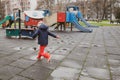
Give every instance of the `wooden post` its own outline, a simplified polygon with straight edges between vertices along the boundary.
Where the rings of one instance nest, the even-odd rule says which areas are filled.
[[[14,19],[14,28],[16,28],[16,24],[15,17],[15,9],[13,9],[13,13]]]
[[[60,29],[62,32],[62,23],[60,23]]]
[[[71,30],[71,32],[73,27],[72,26],[73,26],[71,22]]]
[[[65,32],[66,30],[66,22],[63,23],[64,29]]]
[[[19,32],[20,30],[19,34],[19,38],[21,38],[21,12],[22,11],[18,10],[18,14],[19,20]]]

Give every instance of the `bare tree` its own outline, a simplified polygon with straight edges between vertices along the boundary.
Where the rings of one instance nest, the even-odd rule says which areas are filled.
[[[63,9],[63,5],[64,5],[61,0],[57,0],[57,11],[62,11]]]
[[[94,0],[90,2],[92,3],[88,4],[91,6],[89,8],[92,14],[90,15],[95,14],[96,14],[96,19],[100,18],[101,19],[108,19],[108,15],[111,15],[112,13],[112,4],[113,6],[116,1],[117,0],[115,0]]]
[[[95,10],[97,17],[96,15],[96,19],[102,18],[101,17],[102,9],[101,11],[102,6],[101,8],[102,1],[98,0],[94,3],[96,4]]]
[[[120,19],[120,0],[116,0],[116,1],[113,7],[114,7],[114,12],[116,19]]]
[[[54,6],[53,2],[54,4],[54,0],[41,0],[37,2],[39,3],[38,4],[36,9],[45,9],[52,10],[52,9]]]
[[[0,0],[0,18],[3,19],[5,15],[5,1],[2,1]]]
[[[58,11],[66,11],[66,7],[71,5],[70,1],[72,0],[63,0],[65,1],[61,0],[57,0]],[[74,3],[73,2],[73,4],[74,4]]]
[[[102,9],[103,7],[103,12],[102,19],[106,18],[105,19],[107,18],[106,14],[107,8],[107,0],[103,0],[103,5]]]
[[[56,0],[57,2],[55,5],[55,0],[39,0],[39,3],[36,9],[49,9],[51,12],[54,8],[55,11],[65,11],[67,6],[74,5],[79,7],[81,12],[82,12],[84,16],[85,15],[89,14],[89,17],[99,19],[108,19],[108,15],[113,14],[111,13],[115,11],[113,11],[114,9],[112,8],[115,8],[111,5],[114,5],[117,0],[75,0],[78,2],[71,2],[71,0]],[[117,9],[116,11],[118,11]]]

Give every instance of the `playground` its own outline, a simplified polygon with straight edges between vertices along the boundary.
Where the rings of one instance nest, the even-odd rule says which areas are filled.
[[[79,9],[79,7],[75,6],[70,6],[68,7],[67,7],[65,12],[59,12],[51,14],[50,14],[49,10],[45,10],[37,11],[36,10],[32,11],[24,11],[23,13],[18,9],[17,8],[13,10],[14,13],[5,17],[1,22],[0,20],[0,24],[2,24],[2,27],[6,29],[6,36],[8,37],[19,36],[19,38],[26,37],[32,37],[32,36],[34,32],[37,28],[37,25],[39,21],[43,21],[50,27],[54,27],[54,30],[57,30],[66,31],[67,28],[70,27],[72,32],[72,28],[74,27],[80,31],[81,32],[88,32],[88,33],[92,32],[92,28],[91,30],[90,27],[97,27],[99,26],[95,26],[90,24],[84,19],[82,14]],[[83,26],[78,22],[81,21],[86,25],[84,26]],[[21,23],[24,22],[24,26],[21,26]],[[14,27],[10,27],[12,26],[13,23],[14,25]],[[15,24],[19,23],[18,24],[18,25]]]
[[[101,24],[97,25],[99,22],[96,24],[95,23],[93,24],[90,22],[86,21],[81,12],[79,9],[79,7],[75,6],[68,6],[67,8],[66,6],[66,11],[53,13],[51,14],[49,10],[44,10],[38,11],[39,10],[30,11],[24,11],[23,13],[18,9],[17,8],[13,10],[14,13],[5,17],[4,19],[0,21],[0,23],[2,26],[2,28],[6,29],[6,37],[11,37],[9,38],[13,37],[16,38],[14,37],[21,38],[32,38],[33,33],[34,33],[37,28],[37,25],[39,21],[44,21],[47,26],[48,24],[48,26],[53,28],[52,32],[53,31],[68,31],[69,28],[72,32],[74,27],[79,30],[78,31],[82,32],[86,32],[89,33],[93,32],[93,28],[98,28],[100,26],[109,26],[112,24],[108,23],[107,24],[109,25]],[[113,24],[113,26],[117,26],[120,24]]]
[[[74,6],[68,6],[65,12],[59,12],[52,14],[48,13],[50,12],[45,10],[43,11],[25,11],[23,15],[21,15],[21,11],[19,9],[15,9],[13,15],[9,15],[5,17],[1,22],[0,20],[0,24],[2,24],[2,28],[0,28],[0,80],[119,80],[120,78],[120,28],[117,23],[112,25],[114,26],[108,27],[110,25],[106,25],[102,24],[97,25],[94,23],[86,21],[83,17],[83,16],[78,7]],[[48,62],[43,58],[42,60],[37,60],[36,58],[38,51],[39,46],[36,44],[37,40],[38,39],[31,39],[34,32],[37,28],[37,23],[42,20],[45,21],[46,25],[48,25],[50,31],[60,36],[59,40],[49,37],[49,42],[48,46],[45,51],[51,53],[52,57],[50,63],[46,63]],[[103,25],[106,27],[101,27]],[[21,19],[24,18],[24,20]]]

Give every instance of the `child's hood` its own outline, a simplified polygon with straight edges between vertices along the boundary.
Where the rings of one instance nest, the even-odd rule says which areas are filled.
[[[39,29],[43,30],[47,30],[48,28],[45,24],[41,24],[39,27]]]

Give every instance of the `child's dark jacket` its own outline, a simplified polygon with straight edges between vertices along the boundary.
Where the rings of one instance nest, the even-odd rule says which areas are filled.
[[[52,36],[52,37],[56,38],[57,36],[48,31],[48,27],[46,25],[42,24],[41,24],[38,29],[37,29],[33,35],[33,38],[36,38],[38,35],[38,44],[40,44],[42,46],[47,46],[48,44],[48,35]]]

